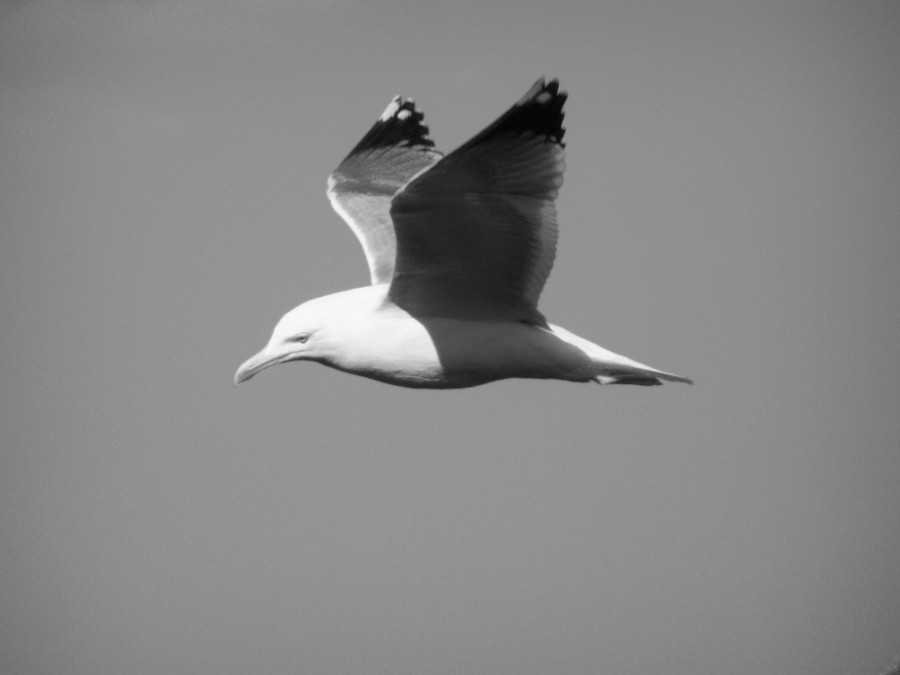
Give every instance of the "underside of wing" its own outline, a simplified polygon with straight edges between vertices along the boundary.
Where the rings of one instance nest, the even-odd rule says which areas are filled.
[[[393,197],[391,213],[397,238],[397,258],[390,293],[391,300],[415,314],[425,315],[431,312],[461,315],[489,311],[518,316],[524,320],[542,321],[537,311],[538,298],[552,267],[556,249],[557,227],[554,202],[563,179],[564,163],[562,110],[567,94],[558,91],[558,82],[540,79],[519,102],[485,130],[414,179]]]
[[[334,209],[347,223],[360,241],[367,258],[372,284],[387,283],[393,277],[396,251],[395,233],[390,214],[390,206],[393,195],[415,175],[437,162],[441,157],[428,137],[428,128],[423,123],[423,113],[416,110],[413,101],[398,96],[393,99],[379,119],[328,179],[328,196]]]

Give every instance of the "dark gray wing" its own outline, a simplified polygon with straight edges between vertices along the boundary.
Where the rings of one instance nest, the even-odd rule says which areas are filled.
[[[543,323],[536,304],[553,265],[557,239],[555,200],[564,177],[563,108],[566,96],[555,79],[546,84],[542,78],[505,114],[479,134],[409,182],[393,198],[391,212],[397,239],[397,257],[390,293],[392,301],[417,315],[463,316],[483,313]]]

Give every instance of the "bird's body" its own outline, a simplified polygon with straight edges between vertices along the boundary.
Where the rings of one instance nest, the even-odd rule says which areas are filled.
[[[421,320],[386,299],[387,284],[353,289],[313,300],[304,310],[327,312],[327,325],[318,336],[309,337],[311,341],[324,339],[320,357],[324,363],[340,370],[396,385],[419,388],[455,388],[472,386],[510,377],[549,378],[587,381],[593,376],[590,361],[583,352],[557,337],[550,328],[540,328],[531,324],[488,319],[437,317]]]
[[[687,378],[660,371],[607,350],[545,320],[536,303],[552,265],[556,241],[555,199],[563,175],[562,108],[566,95],[558,91],[558,83],[539,81],[508,113],[446,158],[435,151],[413,102],[396,97],[379,120],[329,179],[329,198],[363,244],[373,284],[310,300],[287,313],[277,325],[268,345],[239,368],[234,379],[238,383],[277,363],[299,360],[316,361],[342,371],[401,386],[433,389],[469,387],[507,378],[535,378],[645,385],[661,384],[662,380],[690,382]]]

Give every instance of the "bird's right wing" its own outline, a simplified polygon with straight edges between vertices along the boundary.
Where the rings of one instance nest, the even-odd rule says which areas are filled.
[[[441,156],[428,136],[428,128],[423,123],[424,114],[415,109],[414,101],[396,96],[375,124],[329,177],[327,194],[335,211],[345,220],[360,241],[367,259],[372,284],[387,283],[393,277],[396,254],[396,239],[390,213],[391,200],[394,194],[414,176],[439,161]]]

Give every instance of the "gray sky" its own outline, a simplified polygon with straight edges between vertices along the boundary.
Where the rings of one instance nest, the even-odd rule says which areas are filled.
[[[0,672],[38,674],[443,673],[733,675],[878,673],[900,649],[900,439],[897,380],[900,130],[900,4],[889,2],[363,2],[359,0],[136,2],[38,0],[2,4],[0,40]],[[278,317],[305,299],[368,282],[359,245],[324,197],[325,178],[397,93],[417,99],[440,149],[451,150],[503,112],[541,75],[559,76],[568,92],[566,183],[559,199],[561,246],[541,307],[552,321],[640,361],[695,378],[697,385],[641,389],[516,380],[452,392],[405,391],[309,364],[273,368],[237,390],[230,383],[235,367],[263,345]]]

